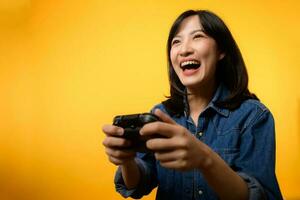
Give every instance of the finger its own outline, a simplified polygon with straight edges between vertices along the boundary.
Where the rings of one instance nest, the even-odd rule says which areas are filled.
[[[176,125],[168,123],[162,122],[155,122],[151,123],[144,125],[140,131],[140,134],[143,135],[153,135],[157,134],[168,138],[172,137],[177,134],[182,134],[184,131],[183,127],[176,124]]]
[[[120,127],[108,124],[102,126],[102,130],[106,135],[121,136],[124,134],[124,129]]]
[[[183,160],[173,160],[175,161],[160,162],[160,165],[166,168],[178,170],[185,171],[189,169],[189,167],[187,161]]]
[[[113,147],[122,148],[126,147],[125,148],[130,146],[131,145],[131,141],[123,138],[109,136],[105,138],[102,143],[105,147]]]
[[[135,157],[135,153],[136,154],[134,151],[128,150],[122,150],[118,149],[106,148],[105,151],[108,156],[112,156],[113,157],[122,159],[127,158],[131,158]]]
[[[186,156],[187,152],[182,150],[177,150],[175,151],[161,151],[155,152],[155,158],[161,162],[168,162],[178,160],[183,160]]]
[[[181,148],[176,139],[170,138],[153,138],[155,139],[151,139],[147,140],[146,144],[147,148],[154,151],[154,152],[163,151],[170,151],[176,149]]]
[[[151,123],[144,125],[140,131],[140,134],[143,136],[148,136],[158,134],[165,137],[172,137],[174,129],[172,126],[174,126],[169,124],[168,124],[164,122],[155,122]]]
[[[117,158],[112,156],[109,156],[108,158],[110,162],[116,165],[121,165],[129,161],[130,160],[132,159],[125,159],[127,160]]]
[[[155,109],[154,114],[156,115],[164,122],[172,124],[176,124],[176,122],[169,116],[165,113],[163,112],[159,109]]]

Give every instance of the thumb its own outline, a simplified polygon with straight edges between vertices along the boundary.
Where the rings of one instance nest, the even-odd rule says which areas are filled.
[[[159,109],[155,109],[154,112],[155,115],[159,117],[162,121],[170,124],[176,124],[176,122],[169,116],[163,112]]]

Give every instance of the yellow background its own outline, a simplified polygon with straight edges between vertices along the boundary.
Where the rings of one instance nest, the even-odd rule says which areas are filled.
[[[300,199],[300,143],[300,98],[299,81],[300,13],[300,3],[296,0],[265,0],[228,1],[214,0],[169,0],[161,1],[139,0],[111,1],[91,0],[0,0],[0,200],[40,200],[123,199],[114,191],[113,178],[115,167],[107,161],[102,142],[104,136],[99,128],[105,123],[111,123],[114,115],[149,111],[153,105],[163,100],[168,91],[165,47],[169,29],[178,14],[187,9],[209,9],[221,16],[228,25],[241,49],[248,68],[250,79],[250,87],[271,110],[276,120],[277,138],[277,163],[276,170],[282,191],[286,199]],[[153,193],[144,199],[154,199],[155,191]]]

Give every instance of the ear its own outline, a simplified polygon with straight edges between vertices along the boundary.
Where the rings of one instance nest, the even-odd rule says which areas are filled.
[[[220,53],[219,58],[219,60],[221,60],[225,57],[225,53]]]

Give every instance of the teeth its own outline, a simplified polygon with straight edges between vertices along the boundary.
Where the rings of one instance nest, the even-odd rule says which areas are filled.
[[[187,65],[194,64],[201,64],[197,61],[193,61],[195,60],[191,61],[186,61],[182,63],[181,62],[181,67],[183,67]]]

